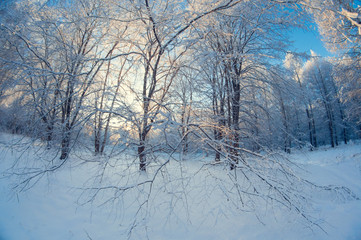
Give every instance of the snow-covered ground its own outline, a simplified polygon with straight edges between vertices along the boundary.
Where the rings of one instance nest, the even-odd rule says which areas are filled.
[[[90,239],[94,240],[143,239],[159,240],[164,239],[235,239],[349,239],[361,239],[361,171],[361,143],[353,143],[333,149],[325,147],[313,152],[298,152],[291,155],[291,161],[299,164],[300,168],[297,172],[303,178],[323,188],[304,188],[305,199],[302,210],[312,221],[323,229],[307,222],[298,213],[273,205],[257,205],[260,201],[251,198],[237,199],[232,189],[227,187],[226,168],[220,165],[207,164],[207,160],[197,156],[188,156],[189,160],[181,162],[172,160],[158,174],[152,186],[148,184],[137,184],[153,178],[157,168],[149,169],[147,174],[136,173],[131,164],[133,157],[129,154],[118,155],[107,161],[88,155],[73,155],[66,164],[56,171],[45,175],[27,191],[19,192],[19,187],[15,191],[12,187],[24,178],[13,176],[9,178],[7,174],[9,167],[16,159],[26,163],[27,171],[31,166],[36,170],[37,162],[43,163],[45,153],[32,148],[20,151],[6,146],[0,143],[0,240],[41,240]],[[244,204],[251,207],[241,208],[238,201],[249,201]],[[7,142],[9,135],[3,136],[0,140]],[[25,165],[17,164],[16,169]],[[132,187],[127,190],[122,187]],[[103,189],[98,191],[100,185]]]

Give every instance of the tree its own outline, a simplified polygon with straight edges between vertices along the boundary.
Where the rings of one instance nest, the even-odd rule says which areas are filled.
[[[270,65],[268,61],[272,57],[277,58],[282,47],[288,43],[280,31],[288,27],[287,22],[279,22],[283,8],[271,2],[243,3],[229,10],[226,15],[214,15],[212,28],[205,27],[203,31],[205,38],[202,49],[204,55],[210,59],[201,59],[202,68],[206,71],[205,75],[210,87],[212,94],[210,95],[215,123],[213,123],[216,144],[225,143],[232,159],[230,165],[233,170],[238,163],[239,155],[242,151],[241,139],[257,136],[259,116],[253,113],[250,109],[258,108],[262,111],[261,105],[248,105],[257,99],[256,92],[262,93],[267,87],[267,69]],[[249,126],[253,129],[254,133],[246,133]],[[226,140],[222,140],[225,132],[228,136]],[[253,141],[253,145],[257,145],[257,141]],[[216,160],[220,159],[216,152]]]
[[[131,16],[132,21],[138,29],[135,34],[132,40],[138,49],[140,57],[138,60],[141,68],[137,69],[142,76],[142,85],[140,89],[132,89],[131,91],[136,94],[135,100],[139,103],[140,115],[135,122],[138,133],[138,143],[139,169],[146,172],[147,160],[147,141],[150,131],[159,119],[157,119],[163,111],[167,111],[164,104],[167,98],[170,87],[179,70],[178,61],[184,54],[187,49],[187,45],[182,45],[181,36],[196,23],[206,16],[211,14],[234,6],[242,1],[237,0],[218,1],[210,6],[203,3],[196,3],[190,2],[184,6],[184,1],[152,1],[144,0],[144,2],[132,2],[125,7]],[[196,11],[202,6],[204,10],[200,12]]]
[[[359,43],[361,34],[360,27],[361,27],[360,22],[359,7],[356,2],[352,0],[336,1],[326,0],[328,1],[300,1],[314,17],[316,23],[321,34],[324,38],[324,40],[329,48],[335,50],[346,49],[350,47],[355,49],[359,49]]]
[[[7,30],[6,26],[20,24],[24,19],[20,19],[21,12],[17,9],[12,1],[4,1],[0,3],[0,102],[5,103],[8,96],[7,96],[11,91],[18,83],[17,79],[21,73],[21,69],[17,66],[14,66],[13,62],[19,60],[18,57],[17,51],[21,51],[21,42]]]
[[[350,56],[346,55],[338,61],[334,69],[334,75],[336,84],[335,89],[338,88],[338,103],[340,107],[340,113],[344,120],[344,126],[343,130],[344,134],[344,140],[347,141],[349,135],[353,132],[360,134],[361,128],[361,110],[360,105],[361,101],[360,96],[361,96],[360,67],[358,63]],[[350,134],[349,128],[354,129]]]
[[[332,64],[314,55],[313,54],[313,58],[306,63],[304,71],[303,76],[310,86],[314,87],[314,92],[316,100],[318,99],[322,104],[324,111],[326,119],[329,136],[330,145],[334,147],[339,144],[339,127],[337,126],[342,126],[342,133],[345,143],[347,143],[347,139],[346,132],[344,125],[344,116],[338,95],[338,90],[336,87],[333,75],[333,68]]]
[[[180,148],[183,154],[200,145],[205,152],[214,151],[217,165],[213,169],[213,163],[200,164],[199,171],[209,171],[203,182],[208,184],[208,179],[216,180],[217,188],[230,203],[229,208],[253,210],[260,204],[280,205],[296,212],[310,222],[316,225],[305,213],[299,187],[307,182],[295,175],[292,162],[280,156],[279,148],[290,154],[296,138],[301,142],[303,130],[308,129],[310,144],[314,147],[326,140],[337,143],[343,119],[343,106],[339,93],[341,88],[335,83],[331,64],[314,57],[307,62],[301,73],[301,61],[289,59],[289,73],[280,66],[288,41],[285,32],[295,19],[288,17],[293,11],[286,2],[270,0],[266,1],[219,0],[213,1],[166,1],[154,0],[122,1],[80,0],[76,1],[28,1],[21,9],[30,18],[17,26],[6,23],[1,30],[7,34],[0,37],[4,43],[3,57],[14,54],[7,62],[2,59],[1,69],[9,70],[0,73],[7,79],[21,77],[14,91],[18,93],[9,116],[20,109],[28,109],[29,113],[25,126],[32,125],[39,137],[48,143],[49,148],[57,144],[62,162],[54,162],[46,156],[41,167],[23,168],[15,175],[25,176],[19,185],[26,187],[37,181],[39,177],[60,168],[68,158],[72,147],[81,133],[90,139],[100,168],[92,182],[90,203],[102,191],[113,191],[111,202],[131,191],[136,191],[139,205],[132,227],[137,226],[137,216],[148,210],[151,199],[159,194],[168,195],[168,187],[175,183],[183,188],[179,195],[185,198],[193,176],[185,177],[181,160],[174,167],[169,164]],[[130,161],[101,157],[112,133],[112,125],[117,125],[119,132],[128,132],[127,154],[134,152],[139,161]],[[149,167],[150,154],[161,150],[166,153],[152,156],[162,156]],[[180,133],[170,142],[168,133]],[[358,73],[350,72],[354,79],[359,78]],[[358,106],[358,97],[351,106]],[[153,187],[160,183],[160,187],[155,192]],[[103,178],[107,174],[113,175],[108,179]],[[14,128],[23,123],[20,119]],[[151,174],[138,174],[147,171]]]
[[[308,131],[309,135],[309,142],[311,146],[311,150],[318,147],[317,138],[316,128],[314,114],[314,108],[311,101],[309,92],[306,88],[305,83],[302,78],[302,59],[299,57],[291,53],[287,53],[284,63],[285,67],[290,71],[291,71],[291,75],[294,80],[297,84],[300,90],[300,102],[303,103],[307,118]]]
[[[119,96],[121,93],[121,89],[127,75],[133,66],[132,65],[127,57],[123,57],[112,63],[112,61],[108,61],[104,75],[100,77],[100,81],[95,84],[94,88],[94,109],[93,124],[91,124],[94,129],[94,150],[95,154],[103,154],[108,138],[110,134],[110,124],[113,117]],[[123,51],[131,52],[131,45],[128,49]],[[116,72],[116,76],[113,76],[112,72]],[[114,47],[120,42],[115,42]],[[109,57],[111,58],[112,54],[111,52]],[[114,77],[116,78],[114,82]]]
[[[349,68],[358,68],[361,59],[360,57],[361,50],[360,46],[361,34],[361,22],[360,7],[358,1],[348,0],[344,1],[313,1],[308,4],[312,6],[311,11],[314,15],[315,20],[318,26],[320,32],[323,37],[325,42],[330,50],[340,53],[340,66],[344,65],[343,61],[347,60]],[[354,96],[358,95],[359,88],[357,87],[352,90],[350,88],[348,96]],[[343,129],[344,142],[347,142],[346,126]],[[340,113],[344,119],[344,114],[341,109]]]
[[[50,5],[29,2],[23,6],[30,20],[14,29],[10,25],[5,27],[8,32],[13,32],[17,40],[21,42],[22,51],[17,51],[19,58],[14,64],[22,68],[24,83],[23,89],[25,98],[34,111],[34,120],[39,119],[45,126],[46,138],[49,144],[53,139],[54,133],[57,133],[60,140],[60,159],[64,160],[68,158],[74,132],[81,130],[83,124],[93,113],[86,110],[85,103],[92,86],[103,65],[116,48],[118,42],[99,45],[107,33],[103,32],[106,26],[106,21],[102,21],[98,18],[88,17],[94,15],[100,15],[104,7],[101,1],[91,1],[61,2]]]
[[[198,72],[193,69],[189,67],[183,66],[180,70],[177,76],[176,82],[172,86],[170,94],[174,102],[174,109],[171,110],[176,120],[180,124],[179,135],[181,143],[181,152],[186,155],[190,149],[190,136],[191,130],[189,126],[193,121],[193,109],[194,105],[195,92],[196,84],[194,79],[197,79]]]

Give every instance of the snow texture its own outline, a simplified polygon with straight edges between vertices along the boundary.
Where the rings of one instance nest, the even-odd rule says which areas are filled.
[[[7,177],[6,170],[20,155],[30,161],[37,161],[36,154],[31,155],[31,150],[26,154],[14,151],[4,145],[0,145],[0,168],[1,172],[0,185],[0,240],[23,240],[105,239],[109,240],[122,239],[208,239],[235,239],[331,239],[338,240],[345,239],[354,240],[361,239],[361,147],[361,143],[353,143],[332,149],[325,147],[313,152],[299,152],[291,155],[292,161],[298,163],[302,169],[302,177],[318,185],[335,190],[322,191],[316,188],[304,194],[310,196],[309,214],[313,216],[326,233],[316,227],[310,227],[301,223],[296,213],[288,212],[273,206],[256,206],[257,212],[233,209],[226,203],[233,200],[221,195],[222,183],[215,180],[225,170],[220,166],[205,163],[207,159],[198,160],[199,156],[187,156],[195,159],[182,162],[171,161],[167,167],[167,172],[163,172],[162,180],[169,179],[166,185],[159,187],[160,182],[155,181],[154,193],[146,203],[147,207],[139,208],[145,198],[141,193],[147,189],[143,185],[129,191],[125,194],[111,198],[111,194],[104,190],[93,200],[92,193],[84,190],[86,186],[90,187],[97,178],[93,178],[99,171],[97,162],[85,162],[82,156],[72,156],[71,162],[53,173],[46,175],[28,191],[16,193],[12,188],[15,179]],[[103,181],[116,184],[120,168],[113,168],[113,173],[107,171]],[[141,174],[129,176],[128,185],[148,177]],[[179,168],[181,164],[183,176],[172,176],[173,168]],[[9,142],[9,135],[0,136],[1,140]],[[134,229],[129,236],[129,228]],[[110,203],[105,201],[111,199]]]

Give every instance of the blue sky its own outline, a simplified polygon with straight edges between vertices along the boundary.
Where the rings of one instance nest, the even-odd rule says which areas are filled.
[[[325,57],[330,56],[333,54],[329,52],[328,52],[324,46],[321,40],[321,37],[317,31],[318,30],[311,31],[307,31],[300,29],[294,29],[290,34],[291,40],[294,41],[293,47],[295,48],[291,50],[293,50],[299,52],[305,52],[309,54],[311,49],[312,50],[318,54]]]

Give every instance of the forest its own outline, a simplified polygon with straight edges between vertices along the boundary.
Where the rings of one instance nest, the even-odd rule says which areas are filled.
[[[207,166],[216,167],[205,175],[215,180],[212,184],[224,184],[222,192],[235,208],[251,211],[266,203],[293,211],[307,224],[323,231],[322,225],[306,212],[300,187],[313,188],[360,200],[351,190],[345,187],[318,186],[298,176],[298,166],[291,159],[291,153],[302,151],[311,153],[327,147],[337,148],[359,140],[361,136],[361,10],[360,1],[308,0],[28,0],[6,0],[0,2],[0,130],[3,136],[16,136],[16,141],[7,140],[5,149],[24,153],[14,159],[3,176],[14,180],[14,192],[30,190],[43,179],[71,165],[97,164],[98,169],[82,189],[81,199],[90,204],[101,198],[103,203],[113,203],[128,196],[139,197],[134,220],[126,232],[130,234],[147,214],[156,189],[172,189],[172,195],[187,200],[187,190],[169,187],[173,184],[196,181],[187,175],[184,164],[201,162],[199,172]],[[330,56],[321,56],[314,52],[296,52],[289,37],[294,29],[319,32]],[[108,180],[116,175],[117,180]]]

